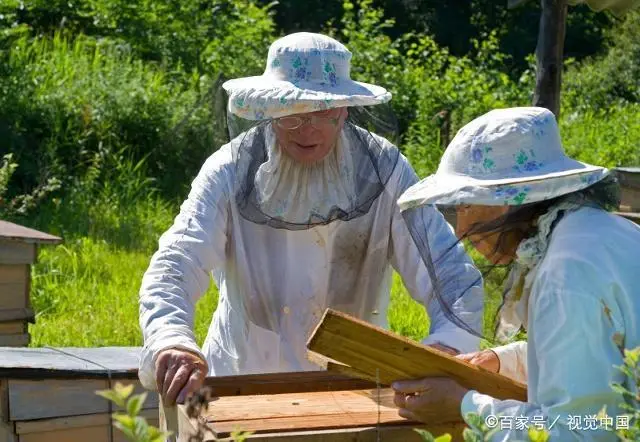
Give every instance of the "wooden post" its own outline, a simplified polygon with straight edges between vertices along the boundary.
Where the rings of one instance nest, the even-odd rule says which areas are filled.
[[[558,119],[560,111],[560,95],[566,21],[568,5],[567,0],[541,0],[542,11],[540,23],[538,41],[536,50],[537,66],[536,84],[533,101],[533,106],[545,107],[554,113]]]

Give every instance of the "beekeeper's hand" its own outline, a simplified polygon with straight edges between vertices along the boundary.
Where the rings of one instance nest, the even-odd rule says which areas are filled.
[[[481,367],[491,372],[498,373],[500,368],[500,360],[495,352],[490,349],[486,349],[481,351],[469,353],[458,355],[456,357],[470,363]]]
[[[190,394],[194,393],[200,389],[203,385],[205,377],[208,371],[207,363],[199,355],[185,350],[177,349],[168,349],[160,352],[156,360],[155,368],[156,376],[156,385],[165,405],[172,406],[176,404],[183,404]]]
[[[461,403],[468,390],[452,379],[440,377],[432,377],[423,379],[396,381],[391,385],[394,392],[394,403],[398,408],[398,414],[406,419],[433,424],[457,421],[461,420]]]

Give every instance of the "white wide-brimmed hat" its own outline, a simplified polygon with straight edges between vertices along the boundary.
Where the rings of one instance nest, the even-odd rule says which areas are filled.
[[[261,120],[340,107],[374,105],[388,102],[392,95],[383,87],[351,80],[350,75],[350,62],[352,54],[346,47],[334,39],[320,34],[302,32],[291,34],[277,40],[270,46],[266,68],[263,75],[235,79],[224,82],[223,87],[229,94],[228,108],[231,113],[249,120]]]
[[[472,204],[477,205],[518,205],[547,200],[583,189],[603,179],[609,174],[609,170],[577,161],[566,156],[563,149],[555,116],[548,109],[537,107],[519,107],[491,111],[472,121],[461,129],[446,149],[436,173],[420,181],[405,191],[398,201],[401,211],[429,204],[450,205]]]

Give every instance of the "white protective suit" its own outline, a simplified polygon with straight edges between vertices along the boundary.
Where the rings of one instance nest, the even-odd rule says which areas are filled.
[[[621,429],[624,397],[612,389],[611,383],[626,384],[625,376],[618,367],[623,364],[621,347],[631,349],[640,346],[640,263],[638,256],[640,249],[640,228],[629,221],[598,209],[586,207],[565,215],[553,231],[546,254],[540,264],[528,303],[528,342],[517,342],[495,349],[499,356],[502,374],[528,383],[528,401],[501,400],[473,391],[468,392],[462,403],[462,414],[477,413],[485,419],[489,416],[501,416],[496,427],[501,430],[488,440],[493,441],[527,440],[527,429],[543,425],[550,433],[550,441],[618,441],[613,429]],[[601,421],[595,417],[605,405],[610,418],[608,430],[599,428]],[[627,385],[633,392],[634,386]]]
[[[145,388],[155,389],[154,361],[160,351],[169,348],[187,349],[202,355],[208,362],[209,376],[311,370],[319,369],[306,359],[306,341],[327,307],[335,308],[386,328],[393,268],[399,272],[411,296],[426,307],[431,320],[430,334],[425,343],[440,342],[464,352],[477,351],[479,339],[450,322],[441,309],[439,302],[431,296],[432,286],[426,269],[396,204],[397,197],[419,180],[407,160],[401,156],[385,188],[367,213],[348,221],[339,220],[298,231],[274,228],[250,222],[240,215],[234,197],[235,169],[232,151],[235,139],[210,156],[193,182],[191,191],[173,225],[162,237],[143,280],[140,292],[140,323],[144,336],[139,375]],[[459,243],[452,252],[448,250],[456,240],[452,229],[437,210],[430,206],[422,209],[421,218],[436,256],[440,250],[448,252],[436,268],[443,295],[449,299],[457,316],[479,330],[482,319],[483,299],[481,276]],[[256,173],[256,185],[270,188],[267,194],[275,201],[288,192],[293,195],[281,209],[294,212],[301,206],[303,211],[316,206],[350,175],[342,169],[340,151],[347,148],[343,137],[318,171],[293,164],[271,167],[266,162],[262,173]],[[219,290],[219,303],[202,350],[197,346],[192,328],[196,301],[207,289],[211,274]],[[387,149],[397,149],[386,140],[374,136]],[[272,160],[289,161],[279,157],[271,148]],[[335,190],[335,197],[340,199],[341,191]]]

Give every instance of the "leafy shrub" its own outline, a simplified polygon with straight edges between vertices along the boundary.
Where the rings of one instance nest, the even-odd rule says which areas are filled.
[[[619,368],[625,375],[627,381],[626,384],[614,384],[613,387],[616,392],[620,393],[625,400],[623,407],[629,418],[629,424],[628,428],[615,429],[617,435],[622,442],[634,442],[640,440],[640,347],[630,350],[624,349],[624,358],[623,365]]]
[[[573,63],[564,77],[563,96],[563,108],[575,112],[587,112],[595,110],[602,111],[614,106],[627,103],[640,103],[640,97],[640,27],[640,10],[633,10],[616,26],[607,31],[608,43],[601,55],[588,59],[581,63]]]
[[[527,104],[532,90],[533,78],[530,71],[526,71],[518,82],[514,82],[503,70],[508,57],[498,51],[498,39],[495,33],[488,35],[481,41],[475,41],[473,54],[462,57],[453,57],[446,49],[439,47],[432,37],[424,33],[409,33],[392,40],[385,32],[394,26],[394,20],[385,18],[382,9],[375,8],[371,0],[344,1],[344,11],[339,32],[329,24],[327,32],[340,40],[354,53],[352,75],[356,80],[380,84],[389,89],[393,96],[391,104],[399,119],[400,128],[403,134],[403,150],[421,176],[434,170],[442,153],[443,147],[460,127],[472,119],[493,108]]]
[[[147,395],[147,392],[132,396],[134,385],[125,386],[117,382],[113,389],[100,390],[95,393],[127,411],[113,413],[114,426],[118,429],[132,442],[163,442],[173,433],[169,432],[162,432],[157,428],[149,425],[144,417],[139,416],[141,410]],[[186,411],[188,416],[195,419],[199,416],[202,409],[206,409],[208,405],[206,398],[210,396],[206,387],[186,401]],[[198,434],[190,436],[189,440],[193,442],[201,442],[204,438],[207,427],[202,421],[198,419]],[[244,442],[253,433],[241,431],[232,431],[231,440],[235,442]],[[200,401],[200,397],[205,398],[204,404]]]
[[[176,182],[186,184],[223,135],[212,125],[211,108],[204,106],[191,113],[193,105],[198,99],[199,78],[175,79],[171,74],[137,60],[126,50],[108,41],[97,41],[81,35],[73,39],[57,33],[54,38],[18,39],[10,50],[1,54],[2,64],[0,79],[0,136],[3,140],[3,150],[13,153],[20,168],[15,174],[15,181],[24,189],[34,188],[43,175],[55,176],[66,184],[75,177],[81,176],[97,155],[120,152],[125,149],[135,162],[147,156],[148,172],[157,179],[158,187],[170,194]],[[173,129],[183,117],[187,119],[180,132],[174,134]]]
[[[170,69],[183,69],[187,72],[197,71],[202,74],[210,68],[216,71],[224,67],[251,69],[257,64],[252,48],[260,50],[265,41],[273,34],[272,3],[261,7],[249,0],[213,0],[193,2],[178,2],[170,0],[142,0],[133,2],[126,0],[79,0],[72,2],[61,0],[8,0],[0,3],[0,36],[7,37],[22,33],[32,36],[51,36],[62,30],[74,35],[88,35],[97,39],[108,38],[129,49],[136,58],[159,63]],[[211,52],[222,47],[223,65],[210,63]]]
[[[55,178],[50,178],[43,184],[28,194],[17,195],[10,199],[6,197],[8,191],[11,178],[19,165],[13,161],[13,154],[5,154],[0,165],[0,219],[8,219],[14,216],[25,215],[35,208],[46,197],[51,193],[59,189],[61,183]]]
[[[564,147],[569,155],[582,161],[606,167],[640,165],[640,103],[634,104],[618,105],[605,109],[596,109],[579,112],[564,111],[560,124]]]
[[[126,411],[113,413],[114,422],[114,426],[125,434],[128,440],[135,442],[163,442],[172,434],[168,432],[162,432],[158,429],[148,424],[145,418],[139,415],[147,396],[146,392],[136,395],[131,396],[134,388],[132,384],[125,386],[118,382],[113,389],[96,391],[97,394],[112,402]]]

